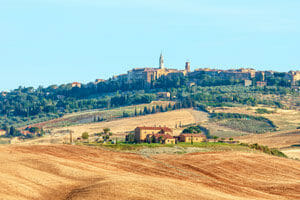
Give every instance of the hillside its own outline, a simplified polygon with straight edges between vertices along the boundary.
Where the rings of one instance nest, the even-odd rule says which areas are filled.
[[[257,143],[263,145],[268,146],[271,148],[280,148],[282,152],[284,152],[288,157],[292,158],[296,158],[300,159],[300,150],[299,146],[300,142],[300,130],[293,130],[289,131],[283,131],[270,133],[260,134],[253,134],[237,137],[235,139],[241,142],[250,143]]]
[[[175,155],[160,155],[145,157],[137,154],[113,152],[102,149],[81,146],[59,145],[43,146],[0,146],[0,159],[7,161],[0,164],[0,196],[4,199],[37,199],[41,200],[46,199],[173,199],[273,199],[300,199],[300,163],[296,161],[270,156],[264,154],[229,151],[225,152],[212,152]]]
[[[220,112],[223,113],[236,113],[252,115],[257,116],[262,116],[267,118],[271,120],[277,125],[279,129],[283,131],[286,130],[291,130],[295,129],[299,126],[300,122],[300,111],[296,110],[289,110],[279,109],[277,108],[275,109],[271,107],[263,106],[251,107],[253,106],[244,106],[242,107],[226,107],[214,108],[213,110],[218,113]],[[255,111],[258,109],[262,109],[260,108],[264,108],[274,112],[275,113],[265,114],[259,114]]]
[[[90,134],[99,133],[105,128],[110,128],[113,134],[113,137],[121,137],[123,140],[127,133],[134,130],[138,126],[167,126],[173,128],[177,125],[181,124],[184,125],[206,121],[209,119],[207,113],[190,109],[182,109],[178,110],[160,113],[153,114],[144,116],[133,117],[101,122],[85,124],[77,125],[61,128],[55,128],[51,129],[51,134],[44,137],[31,140],[25,142],[28,144],[34,144],[47,143],[45,144],[54,143],[62,143],[65,141],[69,141],[69,131],[73,131],[73,138],[80,137],[83,132],[87,132]],[[174,135],[178,134],[183,130],[180,128],[174,129]]]

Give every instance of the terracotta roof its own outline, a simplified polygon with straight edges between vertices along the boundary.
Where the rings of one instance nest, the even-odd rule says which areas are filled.
[[[31,135],[34,134],[28,131],[21,131],[21,134],[26,135]]]
[[[171,129],[167,127],[136,127],[142,130],[163,130],[167,132],[172,132],[172,129]]]

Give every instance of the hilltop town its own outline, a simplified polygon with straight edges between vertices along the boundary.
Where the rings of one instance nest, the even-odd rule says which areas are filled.
[[[186,61],[184,69],[180,70],[176,69],[170,69],[165,67],[164,58],[162,53],[159,58],[159,68],[135,68],[129,71],[125,74],[116,75],[111,78],[107,80],[101,79],[97,79],[93,84],[98,84],[102,82],[109,81],[115,81],[123,83],[140,83],[147,87],[151,87],[152,83],[163,77],[169,78],[188,77],[189,79],[188,85],[197,85],[203,75],[207,75],[224,80],[240,80],[243,85],[248,86],[259,86],[261,87],[274,84],[272,81],[277,78],[281,78],[281,79],[286,81],[287,84],[284,86],[289,86],[298,88],[299,84],[300,76],[300,71],[279,72],[273,71],[258,71],[254,69],[249,68],[231,69],[225,70],[205,68],[198,68],[191,72],[191,63]],[[77,82],[72,83],[72,87],[81,87],[81,84]]]
[[[221,1],[201,0],[40,0],[0,0],[0,52],[1,56],[0,103],[0,200],[300,200],[300,64],[299,60],[300,0],[275,1],[261,0],[242,1],[234,0]]]

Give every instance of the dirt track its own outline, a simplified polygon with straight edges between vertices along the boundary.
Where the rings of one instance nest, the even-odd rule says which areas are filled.
[[[266,155],[242,152],[211,152],[180,155],[160,155],[145,157],[136,154],[122,153],[82,146],[56,145],[44,146],[0,146],[0,157],[1,161],[0,168],[0,199],[255,199],[300,199],[300,162]]]

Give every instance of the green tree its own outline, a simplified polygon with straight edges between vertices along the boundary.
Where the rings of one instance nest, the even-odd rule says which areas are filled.
[[[82,132],[82,138],[84,139],[88,139],[89,137],[89,133],[88,132],[84,132],[83,134]]]
[[[125,138],[126,142],[131,143],[137,142],[135,140],[135,134],[131,134],[133,133],[126,135],[126,140]]]
[[[123,118],[129,117],[130,116],[128,112],[124,111],[123,112]]]
[[[134,116],[137,116],[138,115],[137,110],[137,108],[135,108]]]
[[[156,113],[155,107],[153,105],[151,113],[154,114]]]
[[[154,135],[152,135],[151,140],[152,143],[156,143],[156,139]]]
[[[214,142],[216,142],[216,140],[220,137],[216,136],[213,136]]]
[[[105,134],[109,133],[110,129],[111,128],[104,128],[103,130],[104,134]]]

